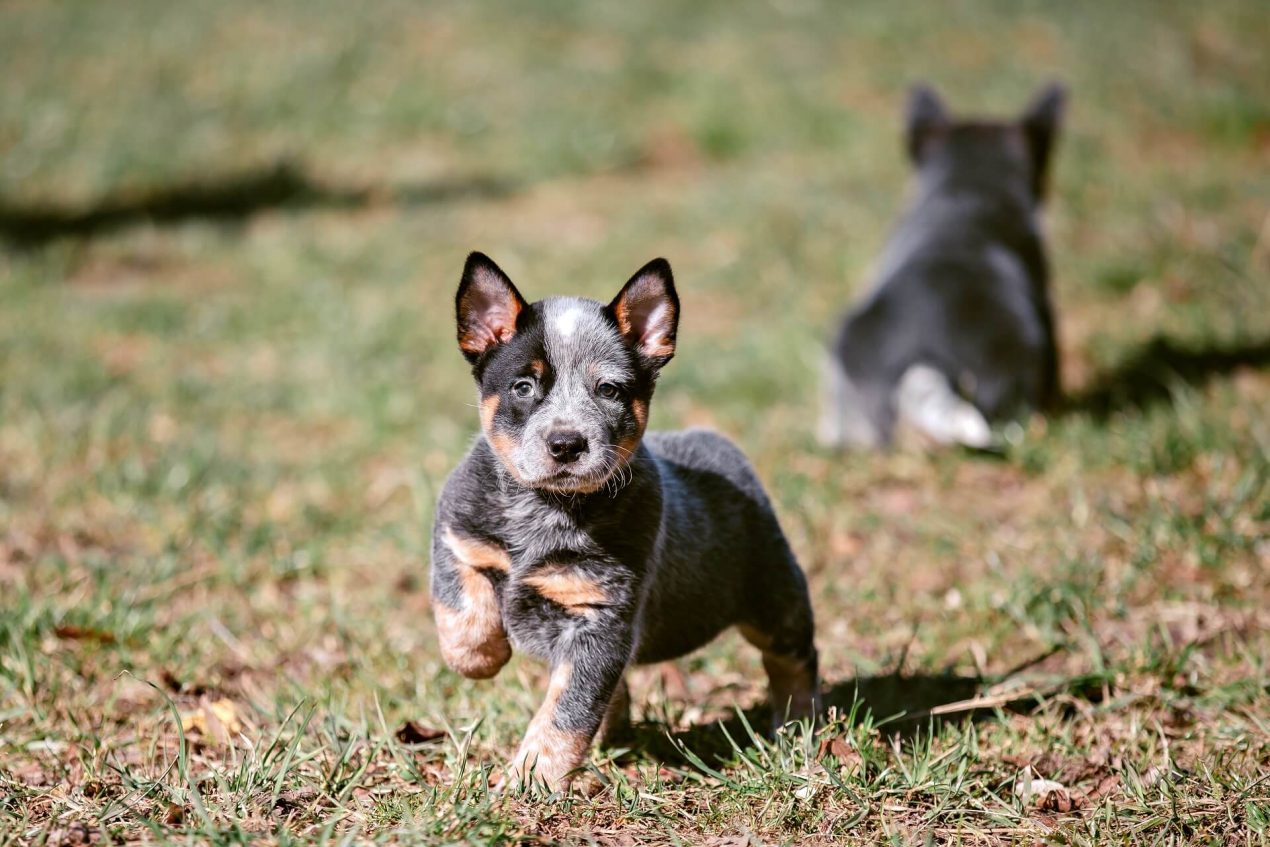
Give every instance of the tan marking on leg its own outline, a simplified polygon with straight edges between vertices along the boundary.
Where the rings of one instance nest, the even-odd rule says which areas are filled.
[[[769,680],[769,697],[772,713],[772,726],[775,730],[789,721],[817,718],[819,709],[819,682],[808,659],[785,656],[771,651],[772,638],[766,633],[748,625],[739,625],[738,630],[747,641],[762,651],[763,665]]]
[[[609,598],[600,586],[592,580],[567,567],[558,565],[547,565],[524,579],[523,582],[533,588],[546,599],[563,607],[572,614],[586,614],[591,610],[587,607],[606,604]]]
[[[509,775],[514,782],[526,782],[529,776],[541,781],[554,790],[568,786],[570,772],[584,764],[592,738],[584,733],[557,728],[555,721],[555,714],[559,701],[572,678],[572,664],[562,663],[552,672],[546,698],[532,720],[522,742],[509,767]]]
[[[509,659],[512,653],[503,624],[494,587],[481,570],[495,570],[505,573],[510,570],[510,559],[505,550],[490,544],[457,536],[447,526],[441,540],[454,556],[464,595],[464,607],[458,610],[451,609],[440,603],[433,604],[435,618],[443,657],[449,667],[468,678],[483,679],[493,677]]]
[[[443,541],[458,561],[469,569],[479,570],[486,569],[507,573],[511,567],[510,557],[506,550],[496,545],[474,539],[462,538],[447,527],[443,533]]]
[[[772,653],[763,653],[763,665],[769,679],[770,701],[773,712],[772,719],[773,729],[788,722],[817,718],[818,682],[810,665],[806,660],[780,656]]]

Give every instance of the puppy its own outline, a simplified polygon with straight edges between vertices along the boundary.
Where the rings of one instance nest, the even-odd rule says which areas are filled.
[[[1050,154],[1056,140],[1065,96],[1061,87],[1046,88],[1017,122],[953,121],[932,89],[918,86],[911,95],[907,115],[907,151],[916,172],[916,197],[884,250],[873,288],[844,318],[827,361],[820,440],[829,447],[890,445],[898,419],[907,422],[936,442],[988,447],[995,443],[989,423],[1050,405],[1058,397],[1058,358],[1045,255],[1038,220]]]
[[[490,258],[473,252],[466,264],[456,298],[458,344],[479,387],[481,434],[442,490],[433,531],[431,590],[443,658],[452,669],[474,680],[494,677],[516,649],[544,660],[551,666],[548,691],[507,771],[514,782],[536,777],[552,789],[566,786],[571,772],[584,763],[596,732],[614,736],[628,721],[628,695],[622,676],[629,665],[669,660],[695,650],[732,625],[760,650],[769,680],[773,724],[815,716],[818,700],[817,654],[813,641],[813,618],[806,582],[754,471],[740,451],[720,435],[700,430],[644,434],[655,380],[675,352],[679,305],[668,262],[657,258],[635,274],[610,304],[559,296],[529,304]]]

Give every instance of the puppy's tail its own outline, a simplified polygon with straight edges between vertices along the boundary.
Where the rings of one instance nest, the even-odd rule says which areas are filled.
[[[939,444],[955,443],[979,449],[994,447],[995,440],[987,420],[976,407],[958,394],[943,373],[929,365],[919,364],[910,366],[901,379],[896,391],[897,410],[902,418]]]

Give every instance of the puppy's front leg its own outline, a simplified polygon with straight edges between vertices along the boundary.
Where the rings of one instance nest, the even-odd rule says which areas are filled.
[[[571,772],[585,763],[589,749],[613,700],[633,651],[633,614],[626,601],[631,593],[611,578],[602,582],[588,577],[578,569],[548,566],[525,579],[519,587],[517,606],[545,622],[551,631],[551,673],[547,696],[532,721],[509,770],[513,782],[543,781],[551,790],[567,786]]]
[[[469,678],[484,679],[494,676],[510,658],[512,651],[504,626],[496,586],[505,579],[510,567],[510,560],[505,550],[489,543],[465,536],[439,523],[434,530],[432,584],[433,607],[443,657],[450,668]]]

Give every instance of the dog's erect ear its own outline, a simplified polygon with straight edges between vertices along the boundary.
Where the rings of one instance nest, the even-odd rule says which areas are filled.
[[[508,340],[515,334],[517,318],[527,305],[511,281],[494,262],[482,253],[474,252],[468,256],[456,298],[457,335],[459,346],[465,357],[474,364],[490,349]]]
[[[906,107],[905,128],[906,147],[911,161],[916,164],[920,161],[923,145],[927,138],[933,133],[945,128],[949,122],[949,116],[939,95],[930,87],[924,84],[918,84],[911,89]]]
[[[1026,137],[1033,166],[1033,192],[1038,202],[1044,197],[1049,159],[1060,128],[1066,99],[1066,91],[1060,83],[1051,83],[1038,94],[1024,113],[1020,121],[1020,125]]]
[[[661,369],[674,355],[679,311],[679,302],[674,286],[671,268],[666,259],[656,258],[635,273],[609,305],[608,309],[626,342],[655,369]]]

